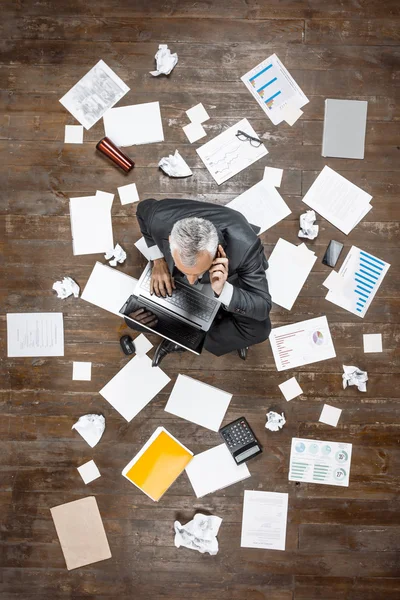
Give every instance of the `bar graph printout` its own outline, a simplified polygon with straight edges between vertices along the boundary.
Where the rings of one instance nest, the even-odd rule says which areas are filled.
[[[345,309],[362,318],[364,317],[388,270],[391,265],[354,246],[352,246],[343,264],[338,273],[337,282],[329,291],[326,297],[327,300]]]
[[[308,99],[279,59],[275,53],[240,78],[263,110],[275,125],[281,123],[284,119],[284,109],[289,105],[299,109],[310,101]]]
[[[336,355],[331,336],[328,323],[327,318],[324,316],[276,328],[271,331],[270,338],[271,347],[278,372],[285,370],[335,357]]]
[[[352,450],[352,444],[348,443],[295,438],[292,438],[289,473],[288,481],[297,481],[332,485],[349,486],[349,480]]]

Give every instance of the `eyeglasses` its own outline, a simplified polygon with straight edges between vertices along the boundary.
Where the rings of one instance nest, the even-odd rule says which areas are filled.
[[[251,136],[244,132],[240,130],[238,130],[236,134],[236,137],[241,141],[249,141],[252,147],[257,147],[261,146],[262,142],[262,141],[257,138]]]

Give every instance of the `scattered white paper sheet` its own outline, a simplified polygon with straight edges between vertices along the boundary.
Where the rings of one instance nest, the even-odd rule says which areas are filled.
[[[276,54],[273,54],[243,76],[241,79],[245,85],[272,122],[276,125],[282,122],[285,117],[285,110],[288,105],[299,109],[310,101],[306,96],[279,59]]]
[[[190,121],[194,123],[202,123],[210,119],[210,118],[202,103],[200,103],[187,110],[186,113]]]
[[[269,153],[263,143],[257,147],[251,145],[249,141],[242,141],[236,136],[238,129],[253,137],[258,139],[258,135],[254,130],[247,119],[243,119],[196,150],[201,159],[218,185],[223,183],[264,156]]]
[[[290,401],[299,395],[303,394],[303,391],[295,377],[293,377],[278,385],[280,389],[286,400],[286,401]]]
[[[101,476],[97,466],[93,460],[91,460],[78,467],[77,469],[83,480],[85,484],[87,484],[93,481]]]
[[[134,245],[143,255],[148,261],[152,260],[156,260],[158,258],[162,258],[164,255],[159,249],[157,245],[151,246],[153,247],[148,247],[144,238],[145,237],[141,237]]]
[[[362,318],[364,317],[384,278],[391,265],[366,252],[354,246],[352,246],[339,271],[337,279],[328,282],[329,278],[323,283],[329,285],[329,291],[326,297],[327,300],[337,305]]]
[[[65,299],[72,295],[76,298],[79,298],[80,289],[79,285],[71,278],[67,276],[62,279],[62,281],[56,281],[51,288],[57,292],[57,297],[61,299]]]
[[[65,125],[65,132],[64,143],[77,144],[83,144],[83,126],[79,125]]]
[[[366,383],[368,380],[368,376],[367,372],[362,370],[355,366],[349,366],[343,365],[344,372],[342,376],[343,384],[343,389],[346,389],[347,386],[357,386],[358,390],[362,392],[366,392]]]
[[[363,334],[363,343],[364,353],[379,353],[383,351],[382,342],[382,334]]]
[[[90,381],[91,379],[91,373],[92,363],[88,362],[74,361],[73,364],[73,369],[72,378],[73,380]]]
[[[284,121],[291,126],[293,126],[296,122],[302,115],[303,111],[296,107],[295,105],[287,104],[282,113]]]
[[[194,379],[185,375],[179,374],[175,384],[165,407],[165,411],[202,426],[217,432],[220,427],[233,395],[217,388]]]
[[[190,143],[193,143],[206,136],[207,134],[203,127],[200,123],[192,122],[182,128],[184,132]]]
[[[215,447],[194,456],[186,468],[186,472],[197,498],[203,497],[208,494],[224,488],[250,477],[250,473],[245,462],[240,465],[236,464],[225,443]]]
[[[222,521],[221,517],[205,515],[201,513],[197,513],[191,521],[184,525],[177,521],[174,522],[175,537],[174,542],[177,548],[182,546],[191,549],[199,551],[201,553],[208,553],[215,556],[218,552],[218,544],[217,535]]]
[[[254,548],[260,548],[272,550],[285,550],[288,503],[288,493],[283,493],[245,490],[244,495],[241,537],[241,547]]]
[[[151,359],[146,355],[142,356],[135,356],[98,392],[129,422],[166,386],[170,379],[159,367],[153,368]]]
[[[273,411],[269,411],[266,415],[267,419],[265,426],[266,429],[273,432],[279,431],[279,429],[282,429],[286,422],[283,412],[280,414]]]
[[[364,191],[336,172],[326,165],[303,198],[303,202],[319,213],[323,217],[348,236],[351,231],[369,211],[373,207],[369,204],[372,196]]]
[[[298,237],[313,240],[318,236],[319,229],[319,225],[315,224],[316,218],[315,210],[308,210],[300,216],[300,229],[298,233]]]
[[[66,563],[67,569],[69,570],[111,558],[111,553],[95,496],[91,496],[51,508],[50,510]]]
[[[264,179],[257,183],[230,202],[226,206],[239,212],[245,216],[249,223],[260,227],[259,236],[267,230],[290,214],[291,211],[275,187],[269,184]]]
[[[159,101],[147,103],[127,106],[110,109],[104,115],[103,119],[106,136],[110,138],[116,146],[123,147],[142,144],[156,143],[164,141],[164,136]]]
[[[92,448],[97,445],[101,438],[104,432],[105,428],[105,419],[103,415],[93,414],[88,414],[80,417],[78,421],[73,425],[71,429],[75,429],[88,444]]]
[[[264,171],[263,180],[275,187],[280,187],[282,179],[283,173],[283,169],[276,168],[265,166]]]
[[[121,264],[125,261],[127,256],[125,251],[123,249],[119,244],[115,244],[115,248],[111,249],[105,253],[105,259],[109,261],[109,265],[113,267],[117,267],[117,263]]]
[[[37,357],[64,356],[64,338],[63,317],[63,313],[7,313],[7,357]]]
[[[60,99],[60,103],[70,112],[85,129],[89,129],[102,117],[104,113],[120,100],[130,89],[101,59],[72,89]]]
[[[121,203],[121,205],[124,205],[136,202],[140,200],[137,190],[136,182],[128,185],[118,187],[118,191]]]
[[[100,253],[106,252],[109,248],[114,247],[111,213],[113,194],[109,194],[104,192],[98,192],[95,196],[72,198],[70,200],[70,216],[72,237],[73,251],[74,255],[82,255]]]
[[[333,485],[337,485],[348,487],[349,480],[352,450],[352,444],[348,443],[295,438],[292,438],[289,473],[289,481],[295,481]]]
[[[308,320],[272,329],[270,336],[270,342],[276,365],[278,371],[280,371],[325,360],[336,356],[326,316]]]
[[[162,74],[169,75],[178,62],[178,57],[176,53],[172,54],[170,50],[166,44],[160,44],[157,52],[155,56],[156,64],[156,71],[150,71],[150,74],[154,76],[158,76]]]
[[[166,157],[161,158],[158,165],[168,176],[177,178],[182,177],[187,177],[193,175],[192,171],[180,154],[176,149],[174,155],[170,155]]]
[[[332,406],[325,404],[323,407],[319,420],[320,422],[336,427],[338,422],[341,415],[342,410]]]
[[[280,237],[268,260],[269,267],[266,271],[266,275],[272,300],[276,304],[288,310],[291,310],[307,279],[318,257],[303,244],[296,246],[285,240]]]
[[[86,301],[112,313],[120,317],[124,317],[119,312],[127,300],[133,293],[138,280],[126,274],[112,268],[97,261],[81,295],[81,299]]]
[[[146,355],[153,346],[153,345],[147,338],[144,334],[141,334],[135,338],[134,341],[136,355],[140,357]]]

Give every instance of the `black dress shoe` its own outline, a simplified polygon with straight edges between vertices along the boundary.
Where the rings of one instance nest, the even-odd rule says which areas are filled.
[[[186,350],[179,345],[166,339],[164,339],[158,346],[154,355],[152,362],[152,367],[157,367],[161,362],[166,355],[170,353],[179,352],[185,352]]]
[[[250,348],[246,347],[244,348],[238,349],[237,351],[240,358],[240,359],[245,360],[247,359],[248,349]]]

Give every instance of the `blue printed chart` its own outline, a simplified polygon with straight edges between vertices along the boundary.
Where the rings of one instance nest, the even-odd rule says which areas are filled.
[[[360,317],[364,317],[388,270],[391,265],[378,258],[354,246],[350,250],[338,274],[338,284],[331,287],[326,297],[327,300],[347,310]]]
[[[244,75],[241,79],[267,115],[276,126],[284,120],[284,109],[290,103],[299,109],[310,101],[308,99],[286,69],[277,56],[275,53]]]

